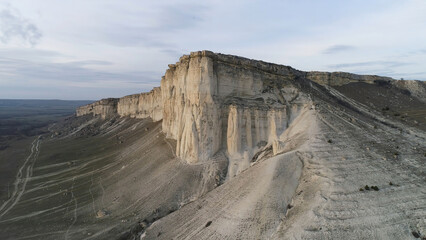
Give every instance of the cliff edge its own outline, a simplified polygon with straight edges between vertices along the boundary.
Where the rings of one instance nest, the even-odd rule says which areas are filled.
[[[154,121],[162,121],[162,129],[166,136],[177,141],[176,152],[177,156],[189,163],[193,163],[206,161],[222,150],[231,159],[237,159],[243,170],[263,151],[271,147],[275,154],[281,151],[285,144],[284,132],[303,111],[312,107],[309,92],[300,90],[312,84],[335,87],[356,83],[379,84],[392,84],[408,91],[415,97],[425,102],[426,90],[425,84],[420,81],[397,81],[388,77],[369,75],[361,75],[339,72],[305,72],[286,66],[229,55],[220,54],[207,51],[198,51],[181,57],[177,63],[170,65],[161,81],[161,87],[154,88],[151,92],[131,95],[116,99],[106,99],[78,108],[77,116],[91,114],[105,117],[115,114],[121,117],[150,118]]]

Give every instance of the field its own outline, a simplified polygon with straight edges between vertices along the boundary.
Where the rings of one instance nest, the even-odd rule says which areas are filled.
[[[13,192],[13,180],[19,168],[23,163],[31,151],[31,143],[39,134],[46,133],[49,124],[53,123],[72,115],[75,111],[76,107],[86,104],[91,101],[73,101],[51,100],[12,100],[0,99],[0,190],[0,199],[7,199]]]
[[[55,122],[62,118],[72,115],[75,111],[76,107],[87,104],[92,101],[74,101],[52,100],[18,100],[0,99],[0,150],[4,149],[10,146],[9,143],[12,140],[20,139],[37,135],[46,131],[46,127],[51,123]]]

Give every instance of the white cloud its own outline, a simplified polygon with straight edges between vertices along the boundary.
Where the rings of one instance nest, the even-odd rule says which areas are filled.
[[[38,27],[33,23],[27,19],[23,18],[18,10],[7,5],[0,9],[0,41],[4,44],[8,44],[12,41],[17,41],[21,43],[28,44],[32,46],[36,45],[40,41],[42,34]]]
[[[352,51],[350,50],[355,50],[356,48],[355,46],[345,45],[334,45],[327,48],[323,51],[323,54],[336,54],[341,52]]]

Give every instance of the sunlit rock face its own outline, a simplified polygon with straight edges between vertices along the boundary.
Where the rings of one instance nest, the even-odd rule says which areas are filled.
[[[163,120],[162,124],[163,132],[170,138],[177,139],[177,144],[176,155],[190,163],[206,160],[219,150],[221,146],[221,122],[220,105],[218,101],[214,99],[217,95],[217,81],[214,81],[213,62],[211,58],[205,57],[195,57],[185,56],[180,59],[180,62],[174,65],[170,65],[161,83],[163,102]]]
[[[160,88],[154,88],[151,92],[131,95],[116,99],[105,99],[77,109],[77,116],[88,114],[99,115],[103,117],[113,114],[117,114],[122,117],[143,118],[151,118],[155,121],[162,120],[162,130],[168,138],[177,140],[176,155],[187,162],[192,163],[207,161],[217,153],[222,150],[229,159],[237,161],[235,173],[247,167],[256,153],[268,147],[279,145],[273,143],[279,141],[280,136],[297,116],[298,112],[309,103],[308,98],[305,94],[301,94],[293,84],[297,77],[301,77],[304,73],[285,66],[261,62],[239,57],[212,53],[207,51],[202,51],[185,55],[175,64],[171,64],[162,79]]]
[[[147,93],[143,93],[126,96],[119,99],[117,106],[117,112],[120,116],[124,117],[139,118],[152,118],[154,122],[162,119],[163,109],[161,90],[159,87],[157,87]]]
[[[289,67],[235,56],[218,54],[207,51],[199,51],[181,57],[176,64],[170,64],[161,81],[161,87],[154,88],[151,92],[131,95],[118,99],[105,99],[77,109],[77,116],[88,114],[107,116],[115,113],[122,117],[143,118],[151,118],[155,121],[162,121],[162,130],[168,138],[177,140],[176,155],[188,163],[206,162],[219,152],[223,152],[235,167],[229,170],[236,174],[246,168],[263,151],[271,149],[274,155],[284,151],[288,135],[287,130],[304,109],[312,108],[309,93],[300,89],[300,81],[312,81],[321,85],[338,86],[356,82],[400,85],[414,94],[424,95],[424,84],[412,81],[400,83],[391,78],[338,72],[334,73],[320,72],[302,72]]]
[[[105,118],[116,114],[117,112],[117,107],[118,99],[114,98],[110,98],[106,99],[103,99],[99,101],[77,108],[76,113],[77,116],[81,116],[91,114],[94,116],[99,115],[103,118],[105,119]]]
[[[271,146],[285,130],[297,114],[298,110],[308,103],[308,98],[293,86],[292,81],[301,73],[291,68],[247,59],[203,51],[204,52],[195,52],[188,56],[183,56],[178,63],[170,65],[161,83],[163,102],[163,130],[169,137],[177,140],[177,155],[188,162],[193,163],[207,160],[219,151],[223,150],[230,159],[238,159],[239,163],[237,165],[248,166],[256,153],[267,146]]]

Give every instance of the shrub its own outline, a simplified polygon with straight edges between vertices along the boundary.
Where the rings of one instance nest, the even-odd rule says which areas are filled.
[[[417,232],[416,231],[412,231],[412,235],[416,238],[420,238],[420,234]]]

